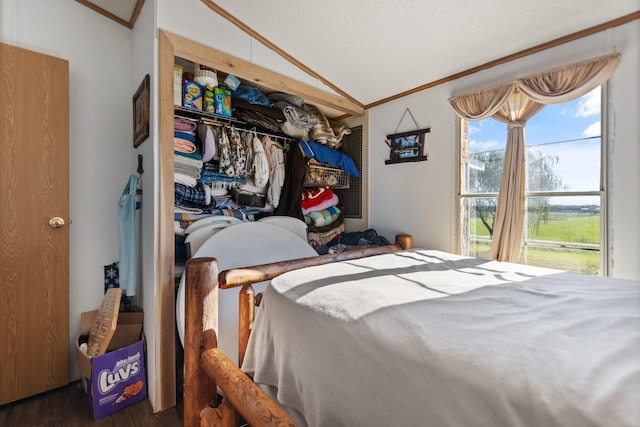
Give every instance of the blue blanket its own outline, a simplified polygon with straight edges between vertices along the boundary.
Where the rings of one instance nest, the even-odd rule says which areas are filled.
[[[327,163],[339,167],[353,177],[360,178],[361,176],[352,158],[342,152],[313,141],[300,141],[300,145],[304,152],[306,157],[313,158],[322,163]]]

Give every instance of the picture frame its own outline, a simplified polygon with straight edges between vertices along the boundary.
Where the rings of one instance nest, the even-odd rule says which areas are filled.
[[[133,146],[136,148],[145,140],[149,137],[150,98],[150,75],[147,73],[143,80],[134,94],[132,99],[133,115]]]
[[[385,161],[385,164],[389,164],[407,162],[415,162],[428,160],[428,156],[424,155],[425,134],[430,132],[430,128],[426,128],[400,133],[387,135],[386,142],[390,149],[390,159]]]

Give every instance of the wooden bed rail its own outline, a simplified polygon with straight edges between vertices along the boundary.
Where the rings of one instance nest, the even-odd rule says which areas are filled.
[[[387,245],[383,246],[377,246],[344,252],[290,260],[231,269],[220,272],[219,277],[219,285],[221,289],[229,289],[235,287],[249,285],[272,279],[286,272],[312,266],[321,265],[335,262],[351,260],[376,255],[392,252],[402,249],[399,245]]]
[[[239,419],[235,407],[252,426],[291,426],[295,425],[285,412],[265,394],[230,360],[217,347],[219,288],[226,289],[242,286],[239,299],[239,367],[242,362],[255,315],[255,295],[252,284],[272,279],[285,272],[311,266],[356,259],[406,249],[405,244],[372,247],[345,252],[259,265],[238,269],[231,269],[218,273],[218,261],[214,258],[192,258],[186,264],[184,359],[184,402],[183,425],[188,427],[207,426],[237,426]],[[216,406],[218,386],[222,391],[225,397],[220,405]]]

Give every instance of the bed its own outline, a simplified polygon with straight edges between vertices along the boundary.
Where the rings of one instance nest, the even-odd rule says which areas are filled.
[[[195,260],[188,283],[193,284],[194,329],[206,332],[191,338],[204,346],[194,346],[194,365],[217,378],[230,402],[217,409],[219,419],[224,411],[261,412],[250,425],[371,426],[421,425],[438,426],[640,426],[640,283],[458,256],[440,251],[384,247],[371,256],[369,252],[333,255],[218,273],[212,260]],[[242,285],[270,278],[256,321],[244,321],[244,329],[251,332],[245,353],[239,358],[244,374],[215,347],[215,327],[207,327],[207,316],[214,317],[215,307],[204,308],[197,295],[212,295],[207,290]],[[210,383],[185,400],[185,424],[212,399],[211,395],[196,403],[203,390],[212,391]],[[215,424],[210,408],[203,410],[205,421]]]

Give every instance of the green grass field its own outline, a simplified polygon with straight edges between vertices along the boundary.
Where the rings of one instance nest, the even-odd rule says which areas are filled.
[[[600,216],[596,214],[564,213],[552,213],[549,220],[541,223],[537,234],[533,236],[529,235],[529,239],[536,240],[541,240],[582,243],[587,243],[598,244],[600,240]]]
[[[551,212],[549,220],[540,224],[538,232],[534,235],[529,235],[529,241],[547,241],[598,245],[600,238],[600,216],[596,214],[584,214],[576,212]],[[572,271],[589,274],[598,274],[600,262],[600,250],[577,250],[569,247],[553,248],[540,248],[529,245],[526,251],[526,261],[524,257],[524,250],[521,254],[521,262],[532,265]],[[489,244],[482,242],[475,242],[470,250],[475,251],[475,256],[489,258]],[[471,231],[475,226],[476,236],[485,238],[489,236],[488,230],[484,227],[479,219],[474,219],[471,225]]]
[[[599,244],[600,235],[600,216],[596,214],[564,213],[559,213],[551,212],[549,220],[541,222],[538,232],[535,236],[528,236],[532,240],[545,240],[552,241]],[[471,222],[470,230],[476,235],[485,237],[489,237],[489,232],[478,218],[474,218]]]

